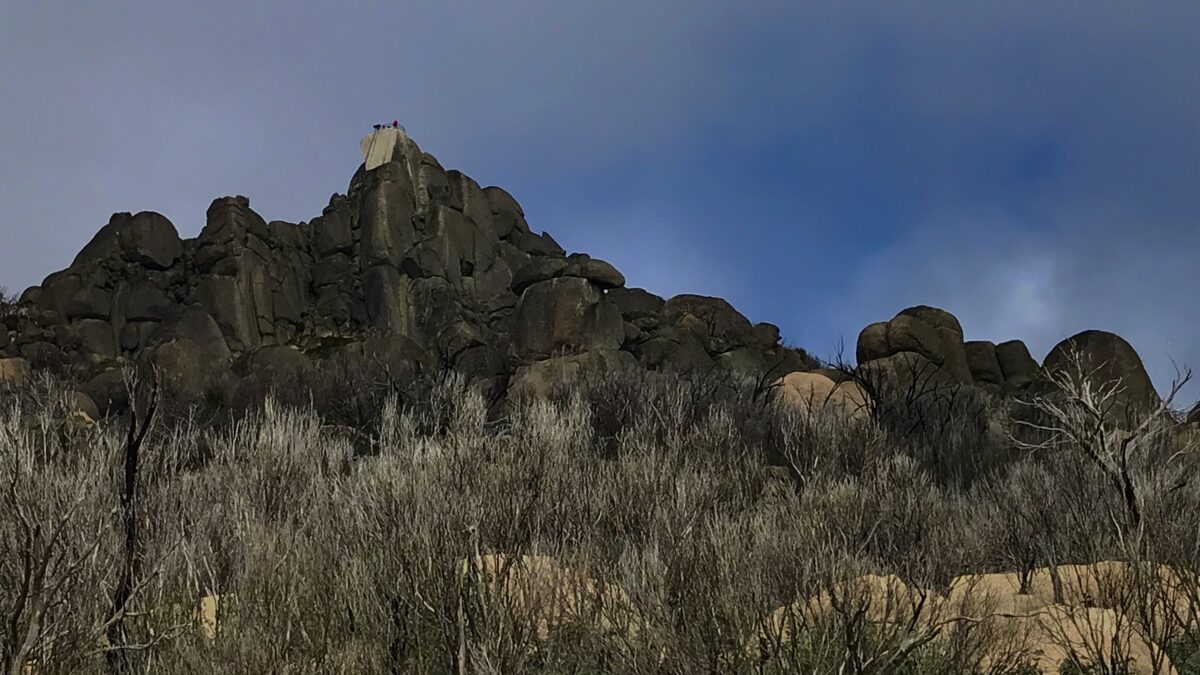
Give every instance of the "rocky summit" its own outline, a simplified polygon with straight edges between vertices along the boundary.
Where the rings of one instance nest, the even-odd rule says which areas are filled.
[[[722,299],[692,295],[664,299],[642,289],[627,288],[625,278],[613,265],[581,253],[568,255],[550,235],[532,230],[518,201],[501,187],[483,187],[462,172],[447,169],[403,133],[381,132],[344,194],[334,194],[321,214],[308,222],[269,221],[253,210],[246,196],[224,197],[212,201],[204,228],[195,239],[182,239],[174,225],[158,212],[116,213],[69,265],[25,292],[0,331],[0,358],[24,360],[20,366],[69,373],[104,409],[121,403],[121,368],[131,363],[157,365],[165,386],[182,396],[200,396],[215,380],[277,379],[373,341],[385,352],[375,355],[381,364],[418,370],[453,368],[501,393],[514,389],[544,390],[553,380],[591,368],[641,367],[656,370],[725,369],[756,377],[808,369],[816,364],[802,351],[785,346],[775,325],[753,324]]]
[[[23,293],[16,308],[0,313],[0,380],[20,379],[39,369],[67,375],[106,412],[124,405],[123,370],[130,364],[156,367],[163,386],[180,401],[198,400],[221,388],[220,400],[233,400],[239,387],[286,386],[296,374],[309,377],[332,358],[358,354],[391,376],[451,369],[482,385],[490,394],[539,393],[584,374],[624,368],[684,372],[726,371],[766,382],[820,366],[802,350],[784,345],[776,325],[751,322],[723,299],[696,295],[662,298],[646,290],[627,287],[624,275],[608,262],[565,250],[547,233],[533,231],[518,200],[499,186],[482,187],[463,172],[445,169],[401,130],[387,127],[363,139],[364,159],[345,194],[334,194],[320,215],[307,222],[266,221],[243,196],[217,198],[208,208],[206,225],[195,239],[182,239],[170,220],[155,212],[116,213],[69,265]],[[856,340],[857,378],[901,387],[975,387],[997,397],[1039,391],[1046,374],[1066,367],[1068,354],[1081,350],[1095,377],[1123,382],[1121,403],[1146,411],[1159,401],[1139,357],[1129,344],[1114,334],[1088,330],[1061,342],[1039,366],[1023,342],[966,341],[959,320],[945,310],[921,305],[865,327]],[[846,375],[823,369],[835,381]]]

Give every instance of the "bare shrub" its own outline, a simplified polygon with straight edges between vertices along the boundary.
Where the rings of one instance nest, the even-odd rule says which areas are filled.
[[[1107,504],[1122,512],[1099,468],[1073,453],[1040,454],[992,468],[968,488],[939,474],[922,456],[920,435],[902,438],[875,423],[850,427],[831,417],[795,415],[769,405],[753,382],[715,375],[694,378],[629,374],[593,378],[577,389],[498,408],[460,377],[438,376],[380,386],[377,410],[362,404],[374,451],[361,454],[312,400],[268,399],[236,420],[210,426],[201,416],[152,430],[138,455],[139,539],[144,571],[124,618],[130,644],[145,645],[134,660],[143,671],[198,673],[293,672],[610,672],[1019,673],[1028,656],[1002,623],[959,613],[943,596],[953,577],[972,572],[1020,569],[1036,586],[1047,568],[1125,556],[1129,537],[1114,529]],[[5,408],[0,442],[7,497],[24,519],[0,518],[0,607],[7,637],[26,557],[38,558],[46,548],[22,544],[21,530],[63,522],[54,560],[85,562],[47,566],[58,592],[41,625],[53,627],[31,650],[6,637],[8,670],[36,659],[39,672],[111,672],[101,655],[124,557],[120,520],[120,460],[127,427],[109,421],[89,444],[63,443],[47,393],[31,389]],[[1176,575],[1178,595],[1154,591],[1148,575],[1131,577],[1106,595],[1120,599],[1128,625],[1180,650],[1195,642],[1194,606],[1178,600],[1195,594],[1200,506],[1191,454],[1154,468],[1164,449],[1151,449],[1130,470],[1141,496],[1143,561],[1153,559]],[[510,571],[463,563],[478,560],[548,560],[562,582],[521,597],[497,581]],[[777,609],[824,594],[831,599],[823,616],[796,615],[788,635],[761,640],[764,623]],[[189,609],[212,595],[223,599],[208,632],[198,629]],[[900,579],[907,590],[870,593],[854,581],[869,576]],[[17,635],[28,635],[29,611],[21,610]]]

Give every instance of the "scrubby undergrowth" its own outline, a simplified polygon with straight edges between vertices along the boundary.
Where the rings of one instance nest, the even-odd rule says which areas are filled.
[[[756,645],[765,618],[782,605],[840,588],[864,574],[894,574],[912,587],[942,594],[959,575],[1111,560],[1164,565],[1194,582],[1200,566],[1200,486],[1196,454],[1178,454],[1165,441],[1135,456],[1142,519],[1134,530],[1125,524],[1121,498],[1086,458],[1070,452],[1022,453],[994,435],[968,404],[954,403],[858,425],[829,412],[800,415],[771,406],[751,382],[630,373],[592,380],[545,400],[498,407],[452,376],[403,398],[388,396],[361,433],[372,441],[359,444],[308,407],[268,398],[260,408],[225,424],[162,418],[140,450],[136,592],[119,613],[112,606],[127,549],[119,519],[127,432],[120,419],[72,426],[55,413],[56,387],[46,382],[7,394],[0,409],[0,661],[17,673],[26,655],[39,673],[134,672],[222,673],[301,672],[960,673],[1029,673],[1026,655],[1003,648],[1013,637],[984,620],[922,621],[871,622],[861,602],[834,603],[833,612],[799,628],[783,649]],[[491,555],[548,557],[575,580],[570,603],[523,588],[516,600],[502,572],[464,562]],[[1146,619],[1182,672],[1197,672],[1197,625],[1182,618],[1166,627]],[[194,629],[187,608],[208,595],[226,596],[214,640]],[[114,621],[123,626],[124,644],[112,641]]]

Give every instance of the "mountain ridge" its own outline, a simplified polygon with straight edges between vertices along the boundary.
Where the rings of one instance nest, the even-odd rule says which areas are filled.
[[[552,373],[584,369],[641,366],[652,370],[727,369],[758,377],[816,366],[805,352],[782,345],[777,326],[752,323],[722,299],[691,295],[662,298],[642,289],[626,288],[624,276],[611,264],[580,253],[569,254],[547,233],[532,230],[518,201],[501,187],[482,187],[462,171],[448,170],[401,131],[389,129],[372,135],[385,138],[389,152],[364,140],[364,157],[345,193],[335,193],[317,218],[299,223],[263,219],[244,196],[217,197],[207,210],[205,226],[195,238],[183,239],[168,218],[152,211],[115,213],[67,267],[22,293],[17,310],[6,322],[0,357],[23,358],[34,368],[70,372],[102,400],[125,363],[153,363],[184,393],[197,395],[206,376],[225,367],[239,372],[294,369],[373,334],[390,336],[390,357],[416,368],[450,367],[501,392],[515,385],[544,389]]]

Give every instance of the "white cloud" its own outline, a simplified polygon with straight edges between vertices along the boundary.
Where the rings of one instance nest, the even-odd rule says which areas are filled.
[[[1200,231],[1168,227],[1138,228],[1123,216],[1094,209],[1072,209],[1072,215],[1089,214],[1087,218],[1063,221],[1064,211],[1045,215],[1046,232],[1032,232],[1031,224],[989,213],[984,215],[969,213],[947,214],[916,228],[859,266],[848,293],[838,301],[847,310],[837,314],[848,335],[870,322],[887,319],[904,307],[922,303],[940,307],[958,316],[967,339],[1023,340],[1039,360],[1060,340],[1086,329],[1101,329],[1119,334],[1137,349],[1158,389],[1165,392],[1175,374],[1171,360],[1200,369],[1200,304],[1195,289],[1200,288],[1200,266],[1195,263],[1195,252],[1200,250]],[[1192,385],[1181,394],[1184,403],[1195,399],[1200,387]]]

